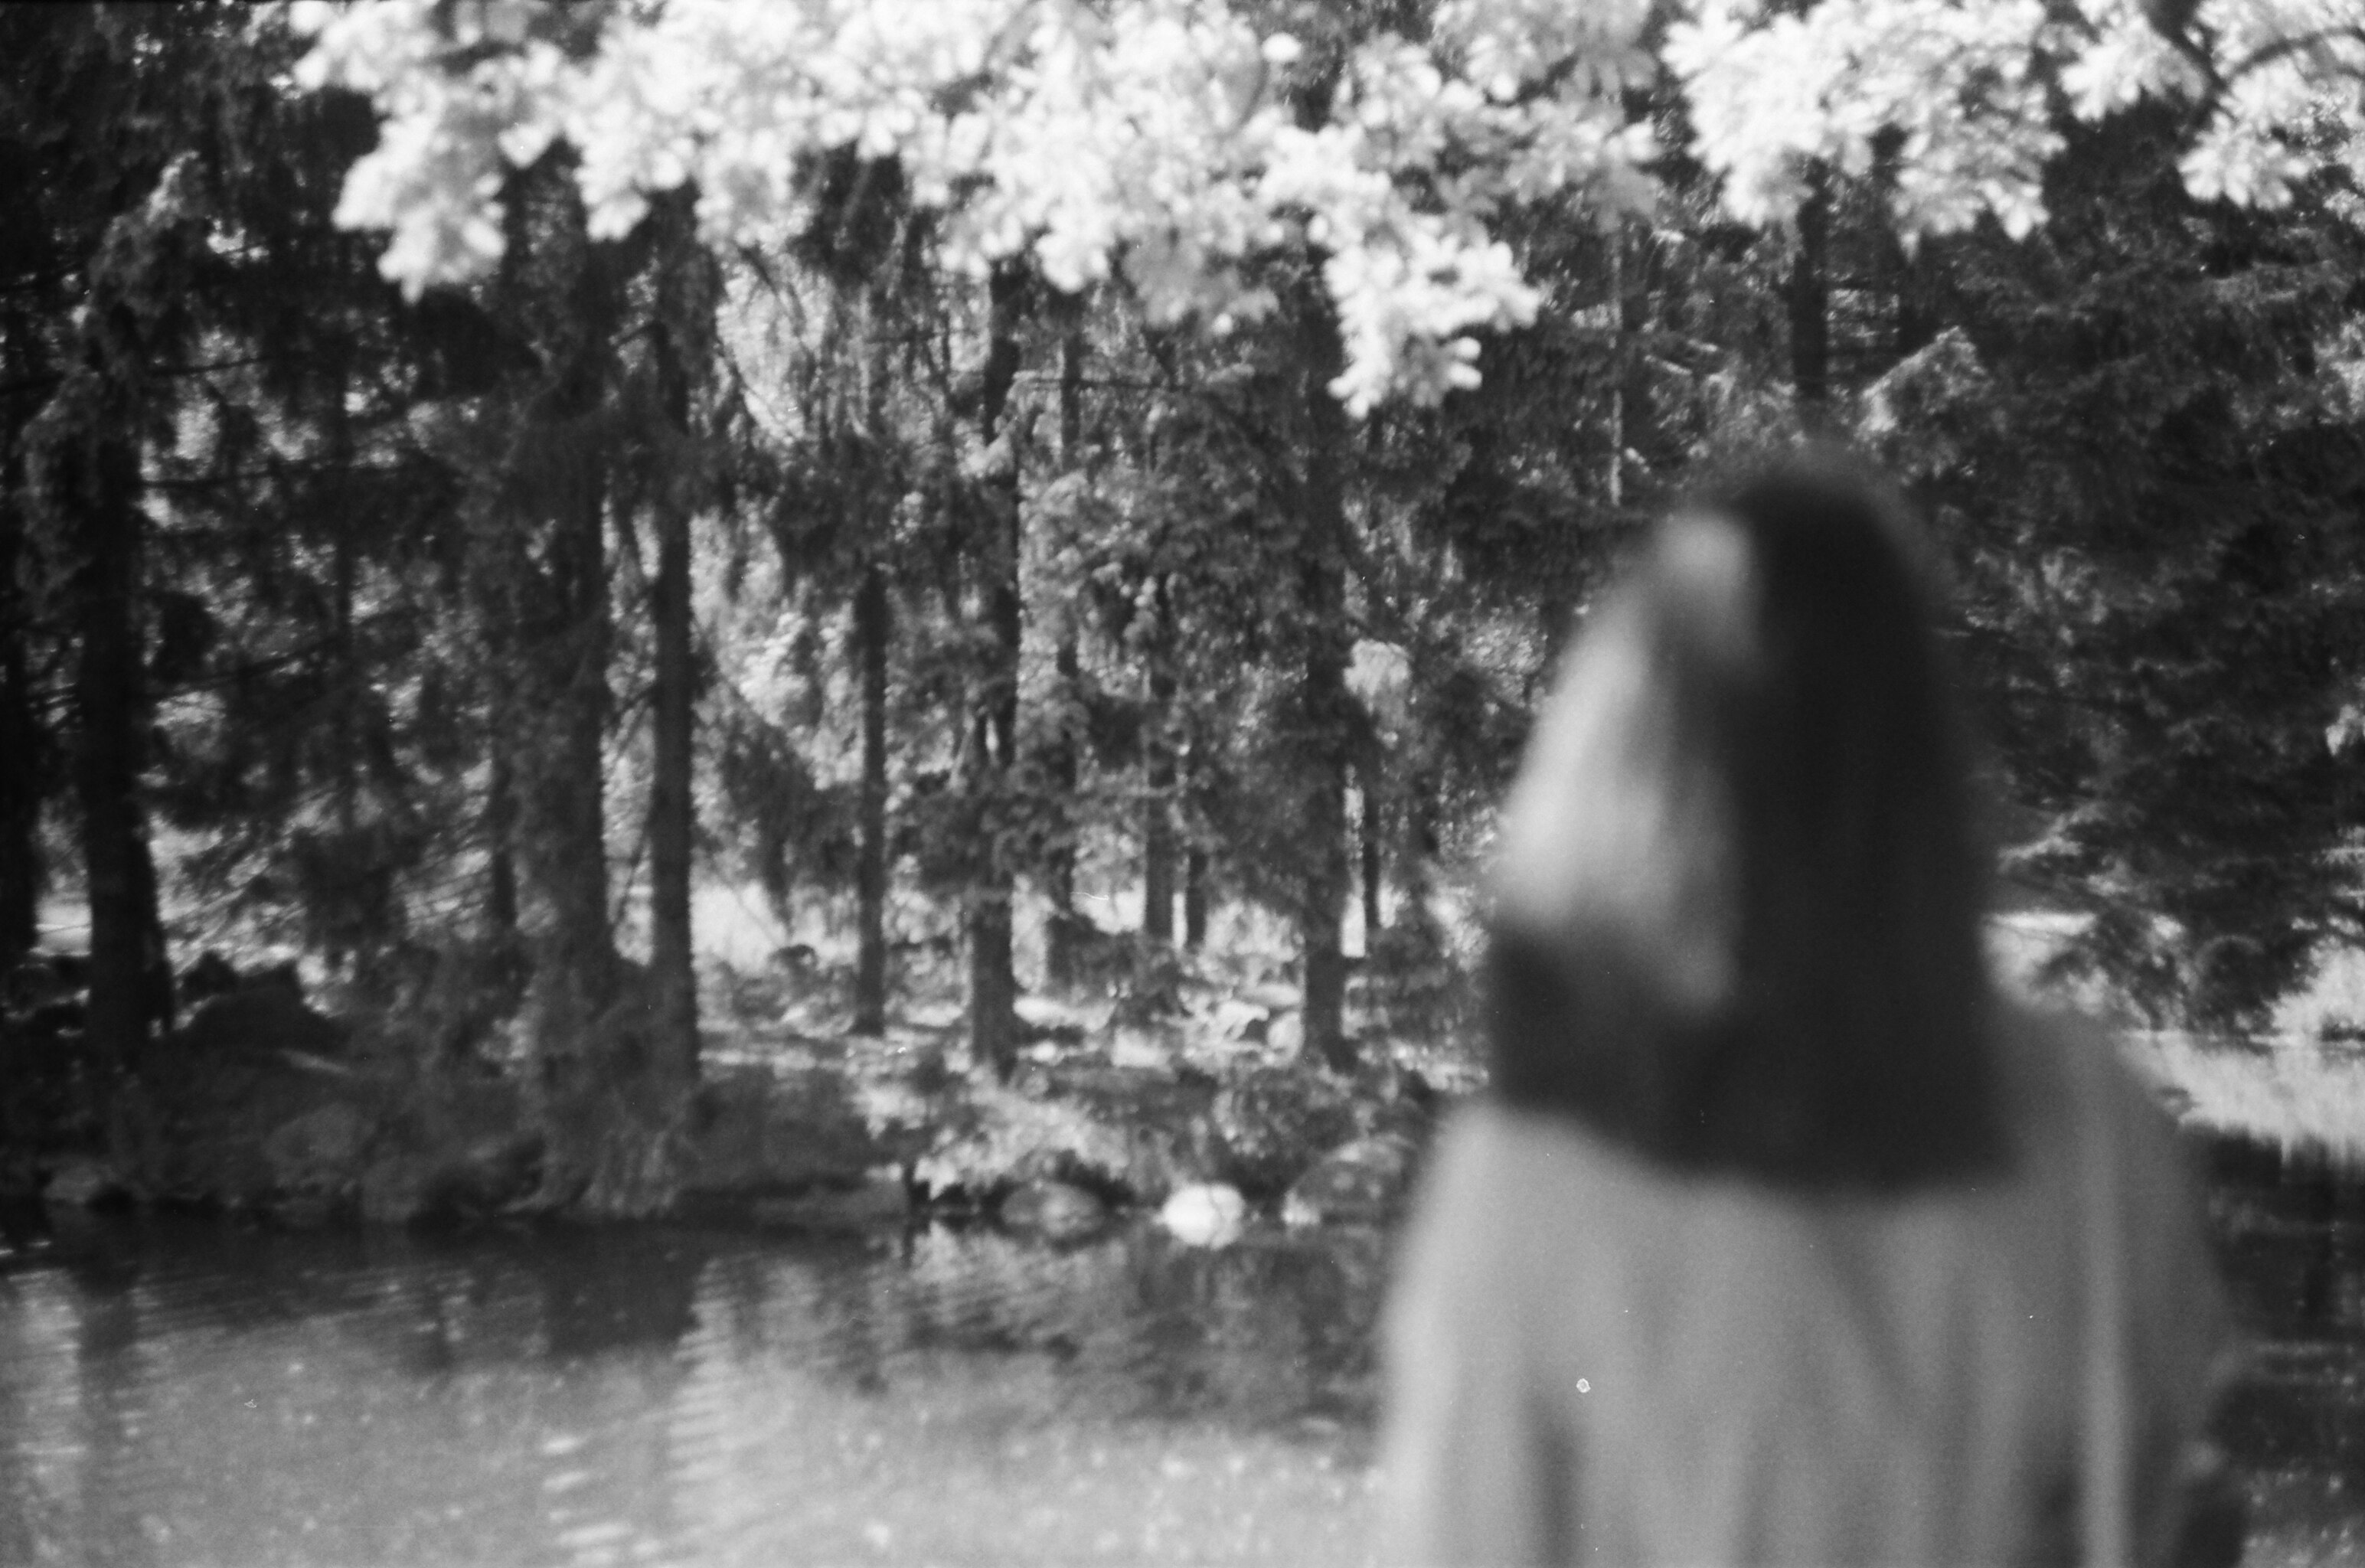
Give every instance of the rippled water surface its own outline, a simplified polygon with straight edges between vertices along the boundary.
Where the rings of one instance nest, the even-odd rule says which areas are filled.
[[[935,1229],[888,1241],[769,1238],[647,1231],[419,1239],[260,1234],[207,1223],[124,1222],[61,1239],[55,1259],[0,1275],[0,1563],[154,1564],[798,1562],[1125,1561],[1355,1562],[1366,1557],[1372,1330],[1382,1260],[1369,1238],[1193,1253],[1143,1229],[1067,1252],[985,1232]]]
[[[947,1227],[872,1241],[645,1229],[426,1238],[267,1234],[211,1222],[151,1220],[91,1225],[38,1254],[0,1254],[0,1564],[139,1565],[1006,1562],[1362,1562],[1370,1554],[1373,1327],[1384,1275],[1376,1238],[1260,1237],[1222,1254],[1190,1251],[1141,1226],[1075,1250]],[[2253,1505],[2246,1568],[2365,1562],[2365,1192],[2271,1182],[2221,1189],[2212,1207],[2238,1313],[2258,1348],[2217,1423]]]
[[[2365,1186],[2270,1182],[2221,1187],[2212,1197],[2212,1217],[2236,1320],[2250,1342],[2243,1372],[2220,1408],[2215,1431],[2243,1477],[2251,1503],[2251,1530],[2244,1568],[2310,1564],[2365,1568]]]

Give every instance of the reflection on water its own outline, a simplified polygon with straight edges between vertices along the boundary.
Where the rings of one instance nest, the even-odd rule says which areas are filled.
[[[193,1221],[96,1226],[31,1267],[0,1259],[0,1564],[178,1565],[1194,1562],[1351,1563],[1367,1558],[1373,1334],[1384,1260],[1373,1238],[1260,1238],[1220,1255],[1188,1251],[1143,1228],[1068,1252],[980,1231],[929,1230],[885,1241],[766,1238],[659,1228],[429,1240],[393,1236],[275,1236]],[[2239,1316],[2259,1347],[2217,1423],[2256,1503],[2248,1566],[2365,1562],[2365,1195],[2268,1183],[2221,1188],[2213,1208]]]
[[[931,1230],[890,1242],[768,1240],[659,1230],[423,1241],[398,1237],[290,1237],[160,1222],[95,1229],[48,1266],[0,1275],[0,1562],[174,1563],[465,1562],[535,1563],[1146,1561],[1354,1562],[1365,1556],[1372,1323],[1382,1260],[1369,1238],[1191,1253],[1143,1230],[1065,1253],[982,1232]]]
[[[2243,1562],[2251,1568],[2278,1568],[2283,1564],[2365,1562],[2365,1189],[2312,1179],[2227,1184],[2212,1195],[2213,1220],[2236,1317],[2252,1342],[2241,1376],[2222,1405],[2215,1426],[2220,1439],[2248,1483],[2253,1504],[2251,1541]]]

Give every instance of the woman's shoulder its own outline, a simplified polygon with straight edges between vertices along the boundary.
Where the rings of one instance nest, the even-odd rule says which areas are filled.
[[[2014,1122],[2025,1130],[2045,1134],[2070,1152],[2100,1147],[2118,1148],[2121,1161],[2176,1163],[2180,1160],[2170,1119],[2152,1085],[2130,1063],[2121,1033],[2087,1015],[2014,1001],[2003,1006],[1998,1041]]]
[[[1506,1182],[1550,1184],[1602,1177],[1631,1160],[1574,1116],[1557,1112],[1514,1106],[1483,1093],[1452,1109],[1439,1129],[1430,1161],[1432,1186],[1449,1190],[1496,1186]]]
[[[2205,1338],[2215,1298],[2215,1271],[2205,1242],[2203,1189],[2194,1159],[2152,1082],[2131,1063],[2119,1033],[2083,1016],[2023,1008],[2015,1027],[2015,1071],[2021,1076],[2025,1119],[2043,1135],[2039,1159],[2050,1167],[2055,1183],[2075,1210],[2087,1211],[2107,1202],[2138,1299],[2180,1305]],[[2032,1103],[2024,1097],[2032,1092],[2043,1097]]]
[[[1539,1230],[1599,1213],[1603,1189],[1620,1180],[1620,1158],[1580,1123],[1566,1115],[1516,1107],[1483,1093],[1451,1109],[1438,1129],[1424,1162],[1415,1228],[1429,1233],[1433,1244],[1466,1253],[1524,1249]]]

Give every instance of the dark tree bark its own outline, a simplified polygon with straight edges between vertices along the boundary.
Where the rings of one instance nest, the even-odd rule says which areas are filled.
[[[1360,865],[1365,955],[1370,956],[1375,936],[1384,929],[1383,908],[1383,880],[1384,815],[1375,768],[1366,767],[1363,771],[1360,831]]]
[[[1189,720],[1182,763],[1182,792],[1185,801],[1193,803],[1182,858],[1182,889],[1184,948],[1195,952],[1204,946],[1206,937],[1211,857],[1195,808],[1201,781],[1198,774],[1206,744],[1197,716]]]
[[[987,801],[989,823],[996,819],[1014,760],[1021,628],[1017,475],[1014,454],[987,483],[984,532],[975,550],[991,640],[988,666],[981,672],[970,753],[973,786]],[[990,831],[967,903],[971,1058],[1006,1077],[1014,1063],[1016,1043],[1013,961],[1012,870]],[[989,446],[1003,435],[1021,355],[1018,333],[1025,281],[1007,266],[996,269],[990,283],[989,351],[981,390],[981,433]]]
[[[857,946],[853,1027],[856,1034],[879,1035],[885,1031],[887,960],[885,920],[887,884],[887,682],[891,610],[884,572],[875,563],[865,569],[855,606],[855,631],[860,675],[862,749],[858,807]]]
[[[1205,945],[1208,913],[1206,889],[1209,868],[1208,856],[1204,848],[1194,846],[1185,855],[1183,886],[1184,946],[1195,952]]]
[[[358,711],[368,679],[358,655],[354,626],[357,560],[351,531],[340,529],[331,543],[331,560],[337,697],[331,705],[331,780],[337,833],[345,870],[340,883],[314,911],[313,928],[328,965],[340,970],[387,939],[393,913],[392,900],[380,898],[375,857],[364,857],[360,831],[360,756],[362,728]],[[350,461],[348,454],[337,453],[333,461]]]
[[[519,392],[518,422],[497,503],[484,509],[477,536],[488,624],[508,677],[498,689],[512,749],[520,930],[532,969],[523,1016],[532,1110],[545,1139],[539,1204],[555,1206],[581,1202],[602,1213],[640,1212],[663,1195],[659,1128],[674,1103],[654,1026],[654,991],[623,964],[614,944],[609,903],[604,774],[612,627],[607,542],[612,456],[620,449],[615,347],[626,312],[624,255],[588,241],[579,199],[561,172],[545,162],[514,183],[505,218],[510,235],[495,301],[534,347],[544,375]]]
[[[658,563],[651,589],[656,669],[653,700],[653,757],[647,823],[651,874],[651,965],[658,1054],[678,1077],[694,1081],[700,1069],[691,890],[694,808],[692,770],[696,696],[690,609],[691,536],[689,506],[675,474],[660,475],[654,517]],[[684,461],[689,431],[689,375],[670,326],[660,321],[653,330],[662,414],[673,449],[667,463]]]
[[[1176,890],[1176,853],[1167,799],[1172,784],[1171,757],[1152,755],[1147,765],[1147,789],[1143,804],[1143,890],[1142,935],[1148,942],[1169,947],[1174,941],[1174,907]]]
[[[591,420],[544,434],[555,449],[544,472],[554,503],[541,569],[528,592],[537,605],[527,612],[518,719],[519,843],[522,920],[536,954],[536,988],[544,1003],[543,1042],[561,1062],[591,1045],[594,1023],[613,999],[618,969],[609,920],[602,767],[611,625],[604,542],[605,464]]]
[[[1078,919],[1074,906],[1075,846],[1065,839],[1051,847],[1044,862],[1045,890],[1051,909],[1045,935],[1045,980],[1049,989],[1064,990],[1075,980],[1075,939]],[[1069,728],[1081,675],[1079,647],[1071,627],[1063,633],[1055,651],[1056,700],[1062,717],[1047,759],[1047,771],[1066,809],[1072,813],[1080,772],[1075,740]],[[1071,474],[1082,466],[1082,391],[1083,366],[1088,348],[1080,305],[1076,307],[1077,319],[1062,337],[1059,401],[1061,469]]]
[[[1154,631],[1149,687],[1149,707],[1145,729],[1144,792],[1142,813],[1143,899],[1142,935],[1149,942],[1171,947],[1174,936],[1173,915],[1176,851],[1171,800],[1175,780],[1175,756],[1169,735],[1176,684],[1172,669],[1173,629],[1168,585],[1162,578],[1157,585],[1154,602],[1158,623]]]
[[[1435,821],[1436,779],[1430,770],[1421,767],[1399,781],[1395,819],[1398,834],[1394,869],[1398,890],[1397,915],[1398,925],[1426,937],[1430,932],[1429,865],[1439,847]]]
[[[1811,431],[1821,431],[1828,421],[1830,399],[1829,349],[1830,345],[1828,252],[1831,204],[1828,174],[1819,167],[1810,174],[1810,195],[1801,202],[1797,217],[1797,250],[1786,291],[1790,333],[1792,383],[1802,422]]]
[[[139,502],[139,454],[128,442],[101,435],[90,443],[67,503],[73,508],[80,558],[73,599],[79,647],[73,684],[79,731],[74,767],[91,924],[87,1044],[98,1061],[118,1071],[129,1068],[156,1024],[171,1025],[171,979],[157,908],[156,885],[141,790],[149,721],[140,617],[144,523]]]
[[[501,942],[516,937],[519,928],[519,905],[514,844],[516,810],[514,775],[506,724],[490,723],[488,777],[485,805],[485,829],[488,844],[487,909],[485,925],[488,935]]]
[[[48,745],[34,707],[28,644],[31,622],[20,583],[26,532],[17,497],[22,476],[13,431],[4,433],[6,462],[0,464],[0,967],[11,966],[39,943],[39,903],[45,878],[38,833]]]
[[[1348,759],[1348,698],[1344,678],[1351,646],[1344,603],[1344,465],[1349,434],[1344,410],[1328,388],[1342,368],[1342,348],[1329,302],[1311,285],[1301,292],[1297,325],[1306,439],[1301,487],[1298,599],[1305,645],[1300,693],[1305,751],[1297,817],[1306,848],[1297,919],[1303,967],[1305,1047],[1338,1070],[1352,1067],[1353,1052],[1343,1033],[1345,971],[1339,926],[1349,880],[1345,791]]]

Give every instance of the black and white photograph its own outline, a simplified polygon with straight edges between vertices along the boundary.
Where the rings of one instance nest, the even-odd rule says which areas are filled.
[[[873,1565],[2365,1568],[2365,0],[0,0],[0,1568],[869,1568]]]

